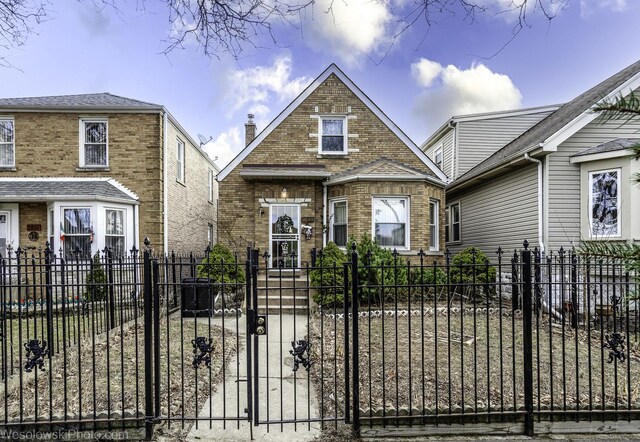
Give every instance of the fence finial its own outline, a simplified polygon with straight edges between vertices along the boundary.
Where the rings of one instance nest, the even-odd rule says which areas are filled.
[[[523,242],[523,247],[524,245],[525,250],[528,250],[529,243],[528,240],[525,239]]]

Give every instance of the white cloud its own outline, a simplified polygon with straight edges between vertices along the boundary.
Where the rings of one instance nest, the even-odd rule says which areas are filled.
[[[243,139],[240,128],[236,127],[231,127],[230,129],[223,133],[213,140],[203,146],[203,148],[208,155],[213,159],[217,158],[215,162],[221,169],[227,165],[238,153],[244,146]]]
[[[441,68],[437,76],[432,78],[427,74],[432,74],[436,69],[426,69],[426,77],[416,76],[416,81],[423,86],[431,86],[437,77],[441,84],[428,88],[417,97],[414,107],[414,113],[433,130],[441,124],[448,118],[455,115],[513,109],[521,107],[522,95],[518,89],[507,75],[495,73],[482,64],[475,64],[467,69],[461,69],[452,65]],[[422,59],[411,66],[412,72],[422,73],[420,66],[434,66],[434,62],[426,59]]]
[[[230,121],[235,120],[232,126],[220,134],[212,141],[203,147],[212,158],[218,156],[217,164],[223,167],[229,162],[245,147],[244,140],[244,124],[248,113],[254,114],[258,133],[275,117],[275,112],[281,110],[288,102],[292,100],[310,83],[312,79],[304,76],[292,78],[292,59],[290,55],[277,57],[270,66],[256,66],[245,69],[229,70],[220,84],[226,89],[221,102],[221,107],[227,111],[226,117]],[[237,117],[241,118],[241,124],[237,122]]]
[[[317,51],[330,54],[339,58],[348,65],[352,66],[357,64],[364,56],[388,49],[393,31],[392,24],[395,20],[387,2],[372,0],[316,0],[311,17],[303,21],[303,30],[305,41]]]
[[[588,18],[598,13],[598,9],[603,9],[610,10],[614,12],[622,12],[628,9],[628,4],[627,0],[580,0],[580,6],[581,14],[583,18]]]
[[[411,64],[411,68],[412,74],[417,81],[420,86],[425,87],[429,87],[442,71],[442,66],[437,62],[422,58],[419,62]]]

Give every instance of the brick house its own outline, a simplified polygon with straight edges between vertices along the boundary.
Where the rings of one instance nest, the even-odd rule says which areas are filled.
[[[445,174],[333,63],[294,100],[258,136],[251,116],[246,126],[247,144],[244,150],[218,174],[221,212],[218,221],[218,239],[239,251],[250,244],[270,254],[269,266],[274,267],[302,264],[309,260],[311,250],[332,241],[345,248],[350,237],[360,238],[364,235],[374,238],[383,246],[393,249],[408,257],[415,257],[420,249],[437,257],[443,250],[443,214]]]
[[[153,104],[105,93],[96,94],[0,99],[0,253],[5,254],[7,247],[27,249],[43,247],[48,240],[54,249],[68,256],[78,247],[85,256],[109,246],[116,254],[124,254],[134,246],[139,249],[143,238],[148,236],[155,252],[204,250],[208,242],[214,242],[217,199],[216,166],[164,106]]]

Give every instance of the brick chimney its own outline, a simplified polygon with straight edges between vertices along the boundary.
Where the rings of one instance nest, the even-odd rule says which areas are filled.
[[[245,145],[247,146],[255,139],[256,133],[256,126],[253,120],[254,116],[253,114],[248,114],[248,121],[245,125]]]

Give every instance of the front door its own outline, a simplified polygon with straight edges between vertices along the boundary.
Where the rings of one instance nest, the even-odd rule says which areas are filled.
[[[271,255],[270,264],[271,268],[294,268],[298,266],[300,229],[300,206],[293,204],[274,204],[270,206],[270,231]]]

